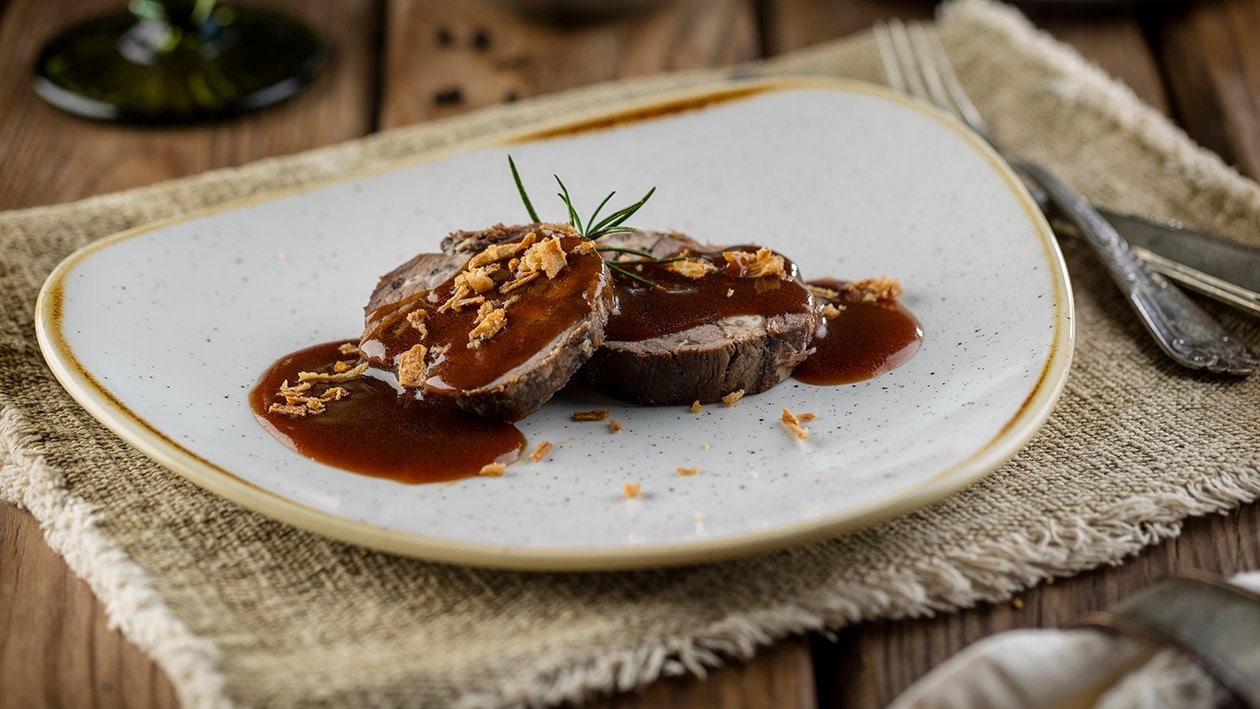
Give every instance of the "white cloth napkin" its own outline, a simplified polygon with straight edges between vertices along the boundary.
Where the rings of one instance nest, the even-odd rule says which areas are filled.
[[[1083,628],[1067,630],[1020,630],[1004,632],[971,645],[916,682],[892,703],[889,709],[973,709],[1021,707],[1025,709],[1083,707],[1102,709],[1193,709],[1226,706],[1232,696],[1182,652],[1093,629]],[[1260,593],[1260,571],[1234,576],[1229,583]]]

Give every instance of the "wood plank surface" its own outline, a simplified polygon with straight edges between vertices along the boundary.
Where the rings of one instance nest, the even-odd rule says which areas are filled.
[[[765,0],[763,7],[763,23],[766,35],[765,45],[769,54],[779,54],[840,37],[868,28],[877,21],[898,18],[909,21],[930,19],[934,12],[934,3],[921,0]]]
[[[1142,26],[1136,18],[1125,15],[1099,18],[1071,19],[1049,17],[1037,19],[1039,26],[1049,32],[1057,39],[1070,45],[1078,52],[1116,79],[1127,85],[1145,102],[1165,114],[1169,113],[1168,101],[1159,67],[1159,63],[1147,41]]]
[[[0,165],[21,167],[20,179],[0,179],[0,210],[67,201],[306,149],[363,135],[370,130],[373,75],[377,69],[374,36],[381,17],[379,3],[354,0],[307,3],[297,0],[269,3],[304,19],[332,43],[335,54],[327,68],[304,93],[272,109],[226,121],[190,126],[137,128],[88,121],[68,115],[37,99],[31,87],[29,68],[42,45],[70,23],[124,7],[116,0],[11,1],[0,23],[0,133]]]
[[[163,672],[117,631],[106,628],[104,610],[89,589],[43,541],[43,534],[32,516],[7,504],[0,504],[0,709],[32,707],[75,707],[163,709],[177,706],[174,689]]]
[[[809,638],[792,638],[762,651],[750,662],[730,665],[713,672],[707,678],[681,677],[656,682],[640,692],[620,695],[607,700],[592,702],[591,706],[612,709],[689,709],[695,707],[722,707],[727,709],[814,709],[818,706]]]
[[[602,81],[669,71],[723,66],[759,57],[760,47],[756,19],[751,0],[678,0],[653,11],[632,13],[609,21],[558,20],[526,14],[486,0],[451,3],[440,0],[399,0],[390,4],[381,115],[383,129],[455,114],[485,106]]]
[[[1184,10],[1162,21],[1158,17],[1149,22],[1161,58],[1177,119],[1193,139],[1218,154],[1244,174],[1254,178],[1260,177],[1260,0],[1219,0],[1212,2],[1187,4]]]

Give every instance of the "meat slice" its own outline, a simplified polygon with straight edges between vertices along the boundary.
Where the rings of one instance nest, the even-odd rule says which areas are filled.
[[[535,223],[528,224],[506,225],[501,223],[485,229],[472,231],[455,231],[443,238],[440,247],[442,254],[471,256],[482,251],[488,246],[518,241],[531,231],[557,232],[571,230],[567,225]]]
[[[606,236],[599,246],[632,249],[660,258],[682,255],[693,257],[678,264],[623,266],[662,287],[654,289],[622,275],[615,276],[619,306],[610,323],[604,344],[584,366],[584,375],[600,389],[618,398],[642,404],[668,405],[715,401],[732,392],[759,393],[784,380],[812,351],[809,345],[820,320],[817,304],[790,262],[764,248],[748,247],[711,248],[678,233],[638,232]],[[623,253],[620,258],[631,261],[642,257]],[[763,264],[777,264],[779,276],[773,268],[760,270]]]
[[[421,292],[430,290],[453,276],[469,258],[465,256],[427,253],[421,253],[399,266],[380,278],[365,307],[365,314],[369,315],[380,307],[410,298]]]
[[[602,343],[613,300],[612,278],[593,244],[566,227],[534,225],[496,242],[487,241],[460,254],[421,254],[383,277],[369,300],[360,350],[373,366],[394,372],[401,387],[418,391],[426,401],[444,402],[482,416],[515,421],[535,411],[558,391]]]

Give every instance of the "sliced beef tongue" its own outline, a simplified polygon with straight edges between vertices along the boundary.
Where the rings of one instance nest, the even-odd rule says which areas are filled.
[[[599,241],[600,246],[637,250],[658,259],[682,255],[688,259],[670,264],[622,266],[660,286],[656,289],[622,275],[615,276],[619,308],[610,321],[605,342],[583,369],[586,377],[600,389],[618,398],[642,404],[667,405],[714,401],[739,390],[751,395],[765,390],[785,379],[811,352],[810,343],[819,322],[818,307],[792,263],[767,249],[752,247],[709,247],[678,233],[638,232],[609,235]],[[644,257],[623,253],[619,257],[630,262]]]
[[[439,249],[445,254],[471,256],[482,251],[488,246],[518,241],[531,231],[543,233],[558,233],[571,231],[567,225],[535,223],[528,224],[506,225],[500,223],[486,229],[471,231],[455,231],[443,238]]]
[[[479,415],[515,421],[535,411],[558,391],[604,341],[604,331],[614,300],[611,277],[594,245],[566,227],[531,225],[509,234],[503,226],[482,233],[496,233],[496,238],[450,240],[454,254],[421,254],[382,278],[370,299],[360,348],[371,365],[393,371],[402,387],[419,391],[426,400],[447,403]]]
[[[371,295],[365,309],[365,315],[369,316],[374,311],[383,306],[410,298],[422,291],[427,291],[437,286],[454,275],[469,258],[465,256],[427,253],[421,253],[381,277]]]

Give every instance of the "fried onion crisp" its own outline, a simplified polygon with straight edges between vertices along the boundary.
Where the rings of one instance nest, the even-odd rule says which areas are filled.
[[[530,459],[535,462],[540,462],[546,458],[551,453],[555,446],[549,441],[541,441],[530,455]]]
[[[288,379],[282,382],[275,396],[284,400],[284,404],[276,403],[272,404],[267,408],[268,413],[276,413],[298,417],[323,413],[326,409],[326,404],[350,396],[345,388],[338,386],[329,387],[319,394],[312,393],[314,379],[309,379],[290,386]],[[342,374],[326,375],[330,377],[337,377],[337,381],[347,381],[352,370],[348,370]],[[366,363],[361,367],[356,367],[360,374],[366,369]],[[298,375],[304,374],[314,376],[321,373],[303,372]]]
[[[531,246],[525,251],[517,268],[517,273],[521,275],[539,271],[544,272],[549,279],[553,279],[567,264],[567,255],[560,243],[560,238],[553,236]]]
[[[761,247],[756,252],[736,251],[725,251],[721,254],[728,264],[728,269],[735,271],[735,275],[746,278],[755,278],[772,276],[782,279],[788,278],[785,261],[782,256],[765,247]]]
[[[716,271],[717,267],[707,260],[688,258],[678,261],[674,261],[662,265],[665,269],[683,276],[690,279],[698,279]]]
[[[781,417],[781,421],[786,428],[798,438],[802,440],[808,438],[809,434],[809,430],[800,425],[801,419],[794,414],[787,408],[783,408]]]
[[[396,359],[399,385],[408,388],[421,387],[426,377],[427,367],[425,360],[427,349],[423,344],[415,344],[408,350],[398,355]]]
[[[492,477],[501,477],[505,474],[506,464],[502,463],[492,463],[482,466],[478,473],[479,476]]]
[[[844,284],[840,293],[845,299],[858,300],[864,302],[878,302],[894,300],[904,293],[898,279],[885,276],[881,276]]]
[[[484,302],[479,309],[475,326],[470,331],[468,335],[469,340],[467,347],[473,349],[480,347],[482,343],[497,334],[507,324],[507,317],[505,308],[495,308],[491,302]]]

